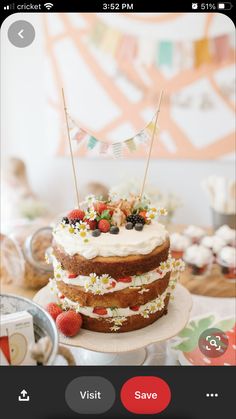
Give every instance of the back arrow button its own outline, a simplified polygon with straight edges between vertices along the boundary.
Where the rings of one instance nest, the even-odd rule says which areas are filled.
[[[20,39],[24,39],[24,36],[22,34],[24,31],[24,29],[21,29],[18,33],[18,35],[22,38]]]

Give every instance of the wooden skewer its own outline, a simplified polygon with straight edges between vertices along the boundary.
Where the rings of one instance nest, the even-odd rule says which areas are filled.
[[[69,127],[67,110],[66,105],[65,97],[64,93],[64,89],[62,87],[62,94],[64,109],[66,124],[67,130],[67,134],[69,145],[71,159],[73,174],[75,189],[76,193],[77,207],[79,208],[80,205],[78,187],[78,183],[75,169],[74,158],[73,154],[71,141]]]
[[[155,118],[154,125],[152,133],[151,143],[150,144],[149,151],[147,159],[145,171],[140,194],[139,197],[140,201],[142,198],[143,194],[147,176],[148,169],[150,161],[151,154],[155,136],[157,123],[158,117],[160,112],[160,108],[163,96],[163,91],[162,89],[159,97],[159,101]]]

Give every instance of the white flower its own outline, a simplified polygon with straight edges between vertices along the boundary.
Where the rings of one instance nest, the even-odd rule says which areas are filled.
[[[168,212],[165,208],[158,208],[157,210],[157,214],[161,216],[165,216],[169,213]]]
[[[97,282],[98,278],[99,277],[95,274],[97,273],[92,273],[88,276],[90,277],[90,282],[91,284],[95,284]]]
[[[96,199],[95,195],[91,194],[90,194],[86,196],[85,201],[87,203],[90,205],[92,205],[95,201],[96,203]]]
[[[86,211],[85,215],[87,219],[91,220],[95,220],[97,216],[97,212],[91,207],[92,208],[88,208],[90,209]]]
[[[115,332],[119,330],[120,328],[120,327],[115,325],[111,327],[110,326],[110,330]]]
[[[149,318],[149,313],[148,309],[145,309],[144,311],[140,313],[144,318]]]

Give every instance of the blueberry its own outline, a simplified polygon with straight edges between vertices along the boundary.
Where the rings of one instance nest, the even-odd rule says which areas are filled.
[[[116,226],[111,226],[110,230],[110,234],[118,234],[119,232],[119,228]]]
[[[127,225],[126,223],[125,228],[129,230],[133,229],[133,223],[131,222],[127,222]]]
[[[96,229],[92,231],[92,236],[97,237],[101,235],[101,231],[98,229]]]
[[[142,231],[143,229],[143,224],[141,223],[136,223],[134,227],[136,231],[137,230],[138,231]]]

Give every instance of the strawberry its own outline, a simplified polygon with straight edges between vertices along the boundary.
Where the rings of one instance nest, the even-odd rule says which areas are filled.
[[[50,314],[52,318],[56,321],[56,320],[58,316],[59,315],[63,312],[61,308],[57,304],[53,303],[48,303],[46,307],[46,311]]]
[[[96,307],[93,309],[93,313],[100,315],[106,315],[107,313],[107,309],[102,307]]]
[[[85,221],[89,226],[90,230],[95,230],[97,227],[97,221],[95,220],[91,220],[85,219]]]
[[[109,231],[110,229],[110,225],[109,221],[105,219],[101,219],[98,224],[98,227],[101,232],[105,233]]]
[[[70,211],[67,216],[69,220],[73,220],[77,219],[82,220],[84,219],[85,213],[83,210],[79,209],[75,209],[71,211]]]
[[[133,311],[139,311],[140,306],[136,305],[135,306],[131,306],[130,309]]]
[[[113,289],[116,285],[116,281],[112,281],[111,284],[111,285]]]
[[[108,207],[107,206],[104,202],[96,202],[94,205],[94,209],[95,209],[97,213],[101,214],[103,211],[107,210]]]
[[[9,344],[9,340],[8,336],[1,336],[0,339],[0,349],[3,353],[8,363],[11,364],[10,351]]]
[[[77,277],[78,275],[79,274],[69,273],[68,272],[67,277],[70,279],[72,279]]]
[[[126,276],[128,277],[125,277],[117,279],[118,282],[128,283],[132,282],[132,278],[130,276]]]
[[[80,314],[75,312],[74,310],[70,310],[60,314],[57,318],[56,321],[57,326],[61,333],[68,337],[72,337],[76,335],[79,331],[81,327],[82,323],[82,318]]]

